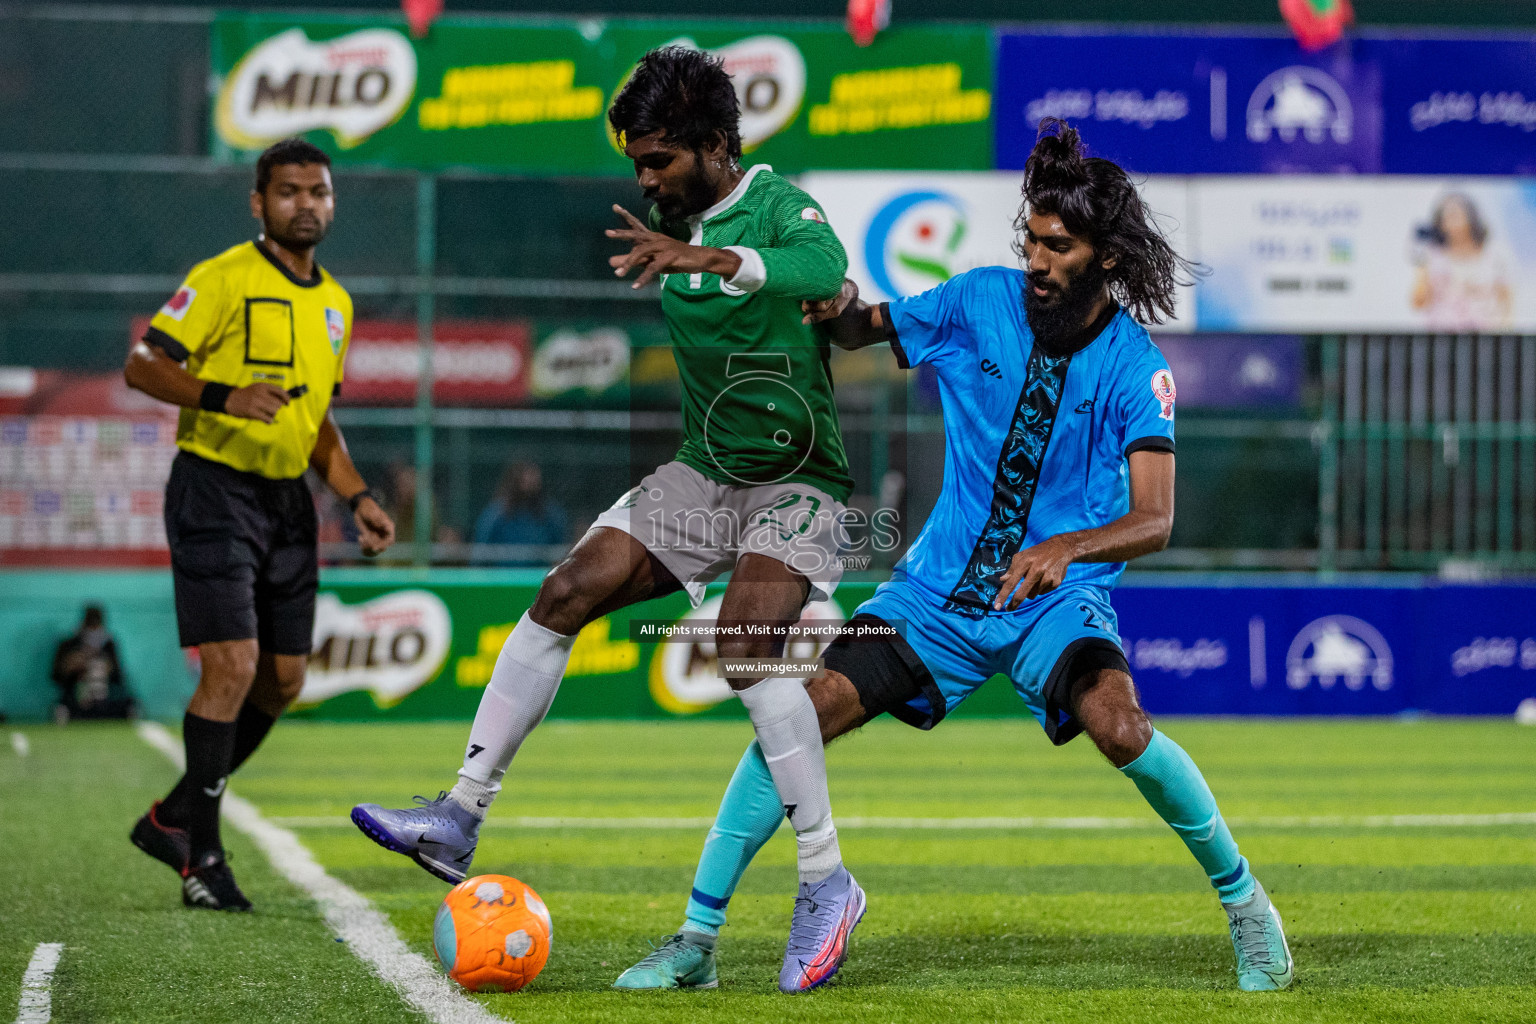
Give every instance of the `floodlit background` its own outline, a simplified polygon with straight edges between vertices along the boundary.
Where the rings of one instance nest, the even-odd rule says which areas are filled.
[[[1305,49],[1272,0],[895,2],[890,27],[859,47],[833,0],[456,1],[417,39],[396,3],[326,0],[217,9],[189,4],[0,4],[0,711],[20,738],[0,760],[0,787],[68,834],[82,809],[112,827],[76,838],[113,878],[149,871],[121,838],[170,770],[126,729],[57,728],[53,657],[88,605],[101,606],[121,659],[111,708],[174,724],[197,681],[197,663],[177,648],[161,505],[176,416],[121,383],[126,349],[193,264],[254,236],[246,200],[256,151],[298,131],[333,154],[338,217],[317,258],[353,294],[357,318],[337,417],[357,463],[398,524],[402,542],[375,563],[359,558],[347,509],[317,488],[324,568],[309,679],[294,718],[232,786],[299,834],[327,867],[374,899],[421,952],[439,889],[346,829],[353,800],[396,801],[449,784],[463,733],[503,642],[548,568],[610,503],[680,444],[678,378],[656,294],[611,278],[610,204],[644,205],[602,116],[636,57],[679,39],[725,54],[743,103],[746,158],[793,176],[824,205],[866,298],[912,295],[972,266],[1010,264],[1020,173],[1040,117],[1066,118],[1097,154],[1131,169],[1178,249],[1209,269],[1155,336],[1178,381],[1178,509],[1171,547],[1134,564],[1114,597],[1127,654],[1150,711],[1182,726],[1230,816],[1250,822],[1253,861],[1297,932],[1298,1016],[1401,1014],[1420,984],[1439,1018],[1530,1019],[1535,886],[1536,732],[1513,721],[1536,718],[1536,107],[1536,2],[1357,0],[1355,26],[1327,43],[1331,3],[1301,3],[1322,46]],[[864,975],[852,958],[836,1012],[931,1019],[934,992],[980,991],[973,1016],[1028,1016],[1088,988],[1095,1019],[1233,1011],[1222,925],[1159,824],[1041,835],[1036,823],[1084,813],[1119,822],[1146,809],[1084,749],[1045,750],[1004,680],[994,680],[933,737],[879,724],[831,754],[835,807],[871,823],[852,828],[876,908]],[[677,597],[604,617],[581,634],[550,724],[529,745],[525,817],[678,821],[674,831],[593,831],[495,832],[487,862],[544,889],[565,944],[526,1001],[488,1004],[532,1021],[633,1011],[586,999],[676,922],[698,840],[748,732],[705,647],[634,641],[629,621],[713,615]],[[922,525],[942,482],[943,440],[935,378],[899,370],[885,346],[831,358],[858,509],[897,528],[858,536],[837,602],[806,614],[841,619],[873,591]],[[233,923],[146,923],[149,950],[217,949],[230,978],[306,964],[290,991],[216,1005],[230,1019],[339,1019],[365,1003],[382,1019],[408,1012],[354,960],[336,961],[310,904],[250,850],[239,866],[299,923],[252,925],[284,954],[252,966]],[[67,936],[60,993],[86,1019],[161,1019],[153,961]],[[725,982],[754,995],[716,1008],[727,1020],[780,1012],[767,994],[791,858],[780,836],[740,897],[743,943]],[[58,914],[43,864],[3,898],[36,922]],[[130,979],[123,1002],[71,985],[70,956]],[[36,941],[27,931],[0,960],[0,1016]],[[938,966],[910,968],[902,900],[915,909]],[[976,837],[942,824],[956,817],[1004,823]],[[920,847],[896,820],[940,821]],[[142,914],[136,882],[110,913]],[[578,1001],[537,1003],[541,985]],[[685,784],[667,759],[687,748]],[[942,949],[975,948],[963,967]]]

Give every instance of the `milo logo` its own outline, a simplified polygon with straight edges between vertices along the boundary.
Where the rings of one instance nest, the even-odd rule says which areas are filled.
[[[443,601],[429,590],[412,589],[392,592],[357,605],[346,605],[333,594],[321,593],[317,600],[313,640],[304,687],[298,701],[301,706],[317,704],[340,694],[358,690],[369,692],[380,707],[392,706],[435,677],[445,664],[451,641],[451,618]]]
[[[417,63],[413,45],[399,32],[387,29],[366,29],[321,42],[312,42],[301,28],[294,28],[267,39],[249,51],[228,74],[218,95],[215,126],[222,141],[235,148],[259,149],[279,139],[317,129],[330,129],[341,148],[352,148],[397,119],[405,110],[416,87]]]

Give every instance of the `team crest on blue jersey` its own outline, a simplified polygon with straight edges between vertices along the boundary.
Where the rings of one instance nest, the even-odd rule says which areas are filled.
[[[1176,400],[1176,389],[1171,373],[1168,369],[1163,368],[1155,371],[1151,379],[1151,389],[1155,398],[1160,405],[1159,418],[1171,421],[1174,417],[1174,408]]]
[[[325,312],[328,334],[334,351],[338,353],[346,334],[346,327],[344,315],[338,310],[326,308]]]

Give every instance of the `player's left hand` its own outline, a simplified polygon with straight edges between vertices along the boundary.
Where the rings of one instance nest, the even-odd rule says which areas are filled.
[[[1062,536],[1056,536],[1015,554],[1001,582],[993,609],[1002,610],[1014,610],[1024,601],[1050,592],[1060,586],[1074,558],[1073,545]]]
[[[368,557],[373,557],[388,549],[395,542],[395,527],[391,517],[370,497],[362,500],[354,514],[355,522],[359,532],[359,543],[362,553]]]
[[[620,205],[614,204],[613,209],[630,227],[621,229],[608,229],[605,233],[608,237],[630,242],[632,247],[629,253],[610,257],[609,262],[618,277],[624,277],[638,266],[641,274],[633,281],[632,288],[639,289],[661,274],[715,272],[717,268],[710,265],[709,257],[712,250],[687,243],[650,229],[636,217]]]

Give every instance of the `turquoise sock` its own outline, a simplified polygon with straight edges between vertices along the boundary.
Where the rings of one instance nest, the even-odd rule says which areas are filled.
[[[758,743],[754,740],[746,750],[729,784],[707,838],[694,878],[684,929],[716,937],[726,918],[726,907],[740,879],[753,858],[779,827],[784,815],[784,809]]]
[[[1219,810],[1209,787],[1199,770],[1184,750],[1160,732],[1155,730],[1147,749],[1135,760],[1120,770],[1135,783],[1147,801],[1181,838],[1209,877],[1223,903],[1242,903],[1254,894],[1254,880]]]

